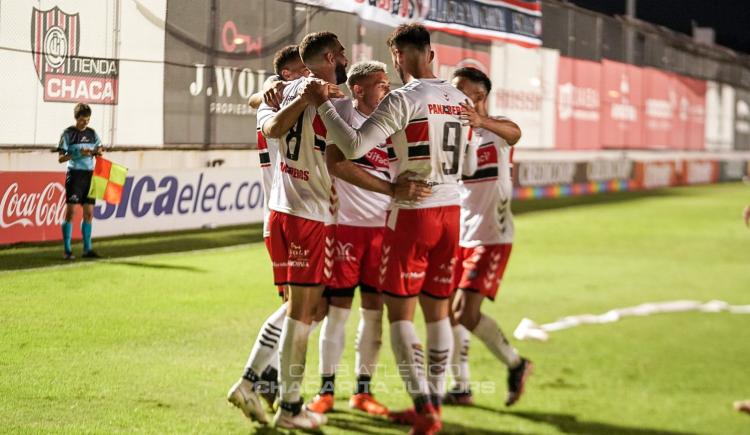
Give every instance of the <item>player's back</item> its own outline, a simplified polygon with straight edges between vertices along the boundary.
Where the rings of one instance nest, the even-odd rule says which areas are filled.
[[[392,135],[391,139],[397,159],[395,170],[396,175],[409,171],[416,173],[417,177],[432,185],[432,195],[418,203],[408,202],[395,202],[400,208],[428,208],[460,204],[458,185],[462,171],[463,159],[470,135],[470,127],[462,125],[460,118],[461,108],[460,103],[467,101],[467,96],[443,79],[421,79],[412,81],[403,87],[392,92],[395,98],[402,100],[401,105],[407,113],[408,120],[404,128]]]

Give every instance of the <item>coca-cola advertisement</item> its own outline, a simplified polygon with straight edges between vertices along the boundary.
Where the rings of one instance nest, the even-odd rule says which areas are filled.
[[[9,244],[21,242],[36,242],[62,239],[60,226],[63,221],[65,213],[65,172],[6,172],[0,174],[0,244]],[[76,223],[74,225],[74,238],[80,238],[80,226],[81,212],[79,209]]]
[[[601,63],[579,60],[560,56],[558,72],[557,115],[557,148],[564,149],[601,149],[600,129],[601,103],[600,91],[601,87]]]

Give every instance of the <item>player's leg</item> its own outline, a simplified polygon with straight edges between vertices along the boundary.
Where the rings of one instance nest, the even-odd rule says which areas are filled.
[[[345,344],[345,335],[346,323],[350,314],[354,287],[346,289],[336,289],[326,288],[323,299],[327,305],[327,311],[321,329],[319,340],[319,364],[321,379],[321,387],[319,392],[307,406],[311,410],[318,413],[325,413],[331,411],[334,405],[335,383],[336,371],[342,355]]]
[[[322,296],[324,286],[306,286],[290,285],[287,315],[285,319],[279,346],[279,367],[280,407],[274,419],[274,424],[279,427],[290,428],[315,428],[324,423],[326,419],[315,412],[309,412],[303,407],[302,388],[309,336],[317,310],[317,306]]]
[[[64,246],[64,259],[69,260],[76,259],[72,252],[72,222],[75,216],[75,212],[76,204],[72,203],[67,203],[65,213],[65,218],[61,226],[61,228]]]
[[[280,407],[274,418],[274,426],[287,428],[314,429],[325,423],[325,416],[310,411],[303,406],[302,387],[309,338],[326,283],[330,280],[331,271],[326,265],[332,260],[328,252],[323,250],[323,246],[332,246],[333,236],[331,229],[318,222],[273,212],[268,220],[271,228],[272,255],[274,262],[274,274],[278,284],[282,278],[288,285],[288,309],[279,343],[279,367]]]
[[[68,170],[66,174],[65,188],[66,194],[66,204],[65,217],[61,227],[62,235],[64,246],[64,259],[69,260],[76,259],[72,252],[72,224],[75,214],[76,205],[80,203],[81,198],[76,185],[77,179],[76,175],[77,171],[72,170]]]
[[[505,406],[510,406],[519,400],[523,392],[525,383],[533,368],[533,364],[525,358],[521,357],[515,348],[510,344],[505,335],[495,320],[481,312],[481,305],[486,298],[494,300],[498,291],[500,281],[507,265],[511,250],[511,244],[486,246],[486,251],[476,263],[476,269],[472,279],[463,280],[457,296],[458,300],[456,314],[459,322],[482,342],[498,360],[508,367],[508,395]]]
[[[349,402],[351,408],[358,409],[373,415],[387,415],[388,409],[374,398],[370,386],[372,378],[375,373],[382,341],[382,330],[383,296],[372,286],[362,283],[360,287],[361,300],[360,319],[357,331],[355,361],[356,389]]]
[[[432,406],[440,410],[442,399],[445,393],[445,375],[453,348],[453,335],[449,316],[450,310],[450,298],[454,292],[453,283],[454,279],[453,274],[458,253],[459,223],[459,208],[455,206],[432,209],[436,220],[440,223],[442,231],[439,240],[429,251],[429,266],[426,272],[424,285],[420,297],[420,303],[425,317],[427,333],[428,363],[427,377],[430,388]]]
[[[470,370],[468,357],[470,348],[470,333],[463,325],[459,323],[456,313],[460,308],[457,304],[460,304],[460,300],[455,292],[451,299],[451,322],[454,344],[450,365],[450,370],[453,381],[453,386],[443,397],[443,403],[447,405],[469,405],[473,404],[473,400],[470,385]],[[458,266],[460,263],[460,256],[455,274],[459,274],[463,272]]]
[[[383,242],[381,265],[379,269],[381,286],[384,294],[384,303],[387,308],[390,327],[391,344],[401,377],[414,404],[413,408],[398,412],[390,411],[388,417],[396,423],[412,425],[413,430],[433,433],[441,428],[440,418],[430,400],[430,392],[425,371],[425,357],[422,344],[417,335],[413,319],[419,294],[425,281],[425,276],[428,265],[426,252],[440,239],[440,232],[435,229],[428,210],[401,210],[395,209],[389,215],[387,227]]]
[[[100,258],[99,254],[94,251],[92,245],[92,234],[93,212],[94,208],[93,199],[86,198],[83,205],[82,203],[83,211],[83,218],[81,224],[81,229],[83,245],[83,257],[88,258]]]

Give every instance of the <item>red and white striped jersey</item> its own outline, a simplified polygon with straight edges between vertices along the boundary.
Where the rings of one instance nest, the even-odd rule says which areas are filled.
[[[512,193],[511,164],[512,149],[507,142],[497,135],[485,129],[476,129],[472,140],[477,147],[477,170],[472,176],[463,176],[461,186],[461,221],[460,246],[469,248],[478,246],[513,242],[514,228],[511,206]]]
[[[268,230],[268,219],[270,212],[268,205],[272,183],[278,157],[278,140],[265,137],[262,133],[260,126],[261,119],[259,116],[258,120],[257,137],[260,167],[261,171],[261,182],[263,193],[263,237],[268,237],[270,234]]]
[[[328,224],[333,223],[336,205],[332,196],[332,185],[325,161],[325,149],[328,143],[326,139],[326,129],[314,107],[308,106],[290,130],[278,140],[278,165],[275,170],[269,201],[269,208],[276,211]],[[297,96],[301,88],[309,78],[300,78],[287,85],[283,92],[282,108],[290,104]],[[277,114],[269,107],[262,103],[258,116],[266,122]],[[349,99],[343,98],[336,103],[345,110],[352,105]],[[351,109],[348,109],[349,113],[342,114],[345,118],[349,118]],[[273,113],[267,114],[270,109]]]
[[[462,172],[471,173],[472,169],[464,168],[464,155],[471,135],[469,127],[463,126],[459,116],[461,112],[460,103],[467,101],[468,97],[445,80],[437,79],[419,79],[389,93],[359,129],[353,129],[339,116],[331,102],[322,105],[317,109],[328,129],[332,139],[349,159],[357,159],[390,138],[397,159],[391,167],[394,178],[407,171],[416,172],[416,178],[424,180],[432,186],[432,196],[418,202],[404,201],[394,201],[394,207],[412,209],[459,205],[460,199],[458,183]]]
[[[343,225],[362,227],[383,227],[385,223],[385,217],[391,201],[389,196],[360,188],[342,180],[334,179],[334,185],[338,195],[339,205],[337,223]],[[390,180],[389,169],[389,158],[387,144],[383,143],[367,152],[364,156],[351,161],[356,165],[373,175],[384,180]],[[350,123],[352,127],[357,128],[368,118],[355,109]]]

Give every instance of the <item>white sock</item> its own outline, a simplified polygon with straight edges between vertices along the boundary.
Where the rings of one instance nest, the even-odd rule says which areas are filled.
[[[453,337],[449,317],[444,319],[426,324],[428,356],[427,378],[430,390],[430,394],[435,398],[442,398],[445,393],[445,373],[451,354],[453,347]]]
[[[245,368],[251,368],[259,377],[269,364],[278,370],[278,345],[282,330],[284,320],[286,316],[287,304],[285,303],[268,317],[262,326],[254,344],[246,364]]]
[[[323,323],[319,339],[319,358],[320,374],[327,376],[335,375],[345,344],[345,333],[346,323],[351,310],[347,308],[342,308],[331,305],[329,305],[327,314]]]
[[[372,376],[376,369],[380,349],[382,342],[382,321],[383,311],[360,308],[360,319],[357,332],[355,364],[355,372],[357,376],[363,375]]]
[[[454,342],[450,368],[455,387],[457,387],[462,391],[468,391],[470,387],[470,372],[468,360],[468,356],[470,341],[470,333],[462,324],[458,324],[452,327]]]
[[[295,403],[299,401],[301,397],[301,391],[306,359],[307,344],[311,327],[312,326],[286,316],[285,320],[279,346],[279,365],[280,397],[283,402],[291,403]]]
[[[482,313],[479,322],[471,332],[480,339],[493,354],[497,358],[510,368],[516,368],[520,363],[520,357],[516,349],[512,347],[497,324],[495,320],[483,314]]]
[[[413,322],[405,320],[391,323],[391,343],[396,359],[399,372],[405,384],[408,394],[414,399],[421,398],[426,399],[429,395],[429,389],[425,373],[424,354],[422,346],[417,336]]]

